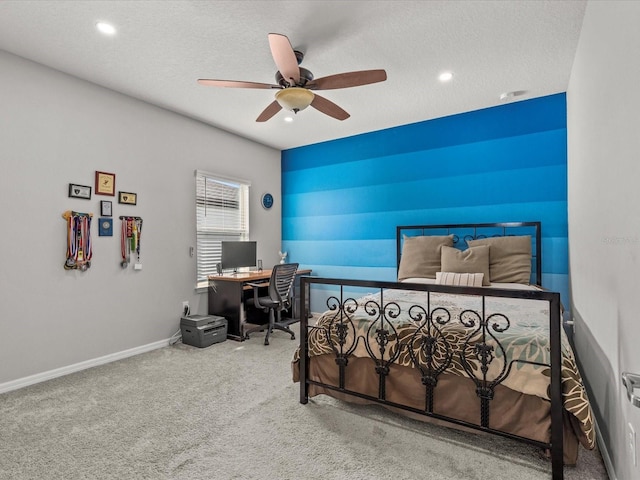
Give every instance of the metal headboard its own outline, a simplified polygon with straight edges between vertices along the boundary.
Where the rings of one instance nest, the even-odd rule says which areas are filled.
[[[536,285],[542,285],[541,236],[541,222],[504,222],[500,223],[461,224],[439,225],[428,225],[396,226],[397,257],[397,268],[399,268],[401,256],[403,238],[413,236],[438,235],[454,235],[454,247],[463,250],[467,248],[467,240],[492,237],[520,235],[530,235],[532,240],[532,276],[535,280]]]

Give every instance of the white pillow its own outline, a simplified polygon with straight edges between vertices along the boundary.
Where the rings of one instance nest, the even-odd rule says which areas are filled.
[[[435,284],[436,280],[433,278],[411,277],[412,278],[407,278],[400,281],[400,283],[409,283],[428,284]]]
[[[517,283],[506,283],[503,282],[499,283],[491,283],[491,288],[504,289],[527,290],[540,291],[544,291],[541,287],[534,285],[528,285]]]
[[[484,273],[464,273],[442,272],[436,272],[436,284],[460,286],[481,287],[483,284]]]

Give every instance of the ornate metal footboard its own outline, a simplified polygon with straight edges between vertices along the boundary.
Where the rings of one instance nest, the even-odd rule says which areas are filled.
[[[423,284],[403,284],[388,282],[356,281],[303,277],[301,281],[300,304],[300,403],[307,404],[309,397],[309,386],[312,385],[474,429],[529,443],[551,451],[552,479],[563,479],[563,406],[561,368],[562,364],[560,297],[558,293],[542,291],[468,288]],[[550,384],[546,393],[551,401],[551,442],[543,442],[492,428],[490,423],[492,403],[497,387],[504,384],[514,369],[520,369],[525,364],[550,370]],[[510,358],[502,337],[514,328],[510,312],[498,312],[486,307],[494,298],[543,301],[548,307],[549,354],[543,362],[522,358]],[[443,375],[451,372],[469,379],[475,384],[475,396],[468,401],[480,402],[480,416],[475,423],[443,415],[434,408],[434,400],[438,394],[437,386]],[[418,370],[420,381],[424,389],[424,408],[418,408],[388,400],[387,381],[393,373],[392,365],[397,363],[409,365]],[[325,352],[334,356],[339,381],[333,385],[310,379],[310,337],[320,339]],[[377,392],[373,395],[349,389],[346,381],[350,360],[356,356],[370,359],[378,379]],[[316,325],[310,326],[307,321],[313,308],[308,299],[312,287],[330,289],[326,305],[316,307],[315,311],[327,310]],[[447,308],[434,299],[443,294],[462,295],[473,300],[478,307]],[[415,302],[399,301],[391,294],[397,291],[408,292],[421,300]],[[358,299],[347,293],[349,289],[374,292]],[[454,346],[452,335],[458,338]],[[465,401],[457,397],[456,402]],[[317,342],[311,346],[317,349]]]

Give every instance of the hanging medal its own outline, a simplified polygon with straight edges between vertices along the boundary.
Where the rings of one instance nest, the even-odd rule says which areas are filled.
[[[128,250],[129,246],[127,240],[128,220],[125,218],[121,218],[121,258],[122,256],[121,266],[123,269],[128,267],[128,263],[129,255]]]
[[[76,231],[77,229],[76,237],[78,246],[76,250],[76,262],[77,268],[84,271],[91,266],[91,218],[87,215],[76,215]]]
[[[142,265],[140,262],[140,241],[142,229],[142,219],[138,217],[120,217],[121,221],[121,255],[122,259],[121,264],[122,268],[127,268],[131,260],[131,255],[135,253],[137,260],[134,266],[134,270],[142,270]]]
[[[80,230],[80,239],[82,247],[82,251],[83,257],[79,268],[84,271],[91,266],[92,250],[92,246],[90,233],[91,223],[91,217],[87,215],[83,215],[79,218]]]
[[[136,242],[136,246],[135,250],[137,258],[137,262],[133,265],[135,270],[142,270],[142,265],[140,259],[141,242],[142,224],[143,223],[142,219],[137,217],[135,220]]]
[[[76,247],[75,236],[75,219],[71,212],[64,212],[63,217],[67,214],[66,218],[67,222],[67,256],[66,260],[63,267],[67,270],[75,268],[75,251]]]

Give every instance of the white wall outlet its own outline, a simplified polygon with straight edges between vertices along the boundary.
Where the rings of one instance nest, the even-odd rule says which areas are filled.
[[[183,314],[186,310],[189,310],[189,302],[187,301],[183,301],[182,304],[182,310]]]
[[[637,466],[636,440],[635,430],[632,424],[628,422],[627,429],[627,444],[632,461],[634,466]]]

